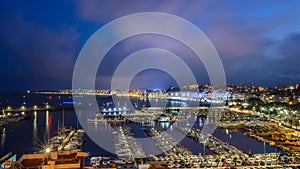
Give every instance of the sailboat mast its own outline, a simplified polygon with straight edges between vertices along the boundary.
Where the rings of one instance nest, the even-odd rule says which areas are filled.
[[[64,107],[63,109],[63,116],[62,114],[63,118],[63,120],[62,118],[63,122],[62,127],[64,127]]]

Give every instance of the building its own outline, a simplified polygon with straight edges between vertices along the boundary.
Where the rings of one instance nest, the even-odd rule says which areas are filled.
[[[13,161],[9,159],[4,162],[4,165],[8,167],[16,168],[45,169],[67,169],[65,168],[73,169],[77,169],[90,168],[88,167],[84,167],[84,158],[88,156],[88,153],[84,152],[82,152],[78,149],[74,150],[66,151],[52,152],[51,152],[43,154],[25,154],[17,161]]]

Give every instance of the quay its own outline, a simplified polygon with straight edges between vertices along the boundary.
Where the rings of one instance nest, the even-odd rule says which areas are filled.
[[[233,124],[229,122],[223,122],[217,126],[220,128],[233,130],[237,130],[245,133],[249,136],[257,139],[257,140],[266,142],[273,146],[275,146],[285,151],[300,151],[300,132],[294,129],[289,128],[282,125],[281,126],[279,122],[265,121],[261,121],[255,120],[256,121],[246,122],[237,122]]]
[[[58,105],[54,106],[50,105],[46,105],[42,106],[34,105],[35,106],[32,106],[28,107],[30,106],[13,107],[9,106],[5,108],[0,108],[0,109],[3,114],[5,113],[18,112],[35,111],[51,111],[67,109],[74,109],[74,106],[72,105]]]
[[[229,107],[225,106],[216,106],[212,107],[204,106],[200,106],[196,107],[149,107],[146,109],[150,111],[151,110],[201,110],[216,109],[226,109]]]
[[[178,128],[176,129],[184,134],[187,134],[187,136],[193,139],[199,143],[203,144],[204,146],[208,148],[212,151],[218,154],[224,154],[237,155],[241,157],[247,157],[249,156],[237,148],[229,144],[223,142],[215,137],[214,136],[203,133],[202,133],[200,129],[197,129],[193,127],[194,128],[188,129],[190,128]]]

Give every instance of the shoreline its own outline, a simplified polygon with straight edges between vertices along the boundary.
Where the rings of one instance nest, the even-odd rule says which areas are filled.
[[[297,151],[295,152],[300,152],[300,131],[298,134],[298,138],[292,136],[297,132],[292,129],[281,126],[270,122],[271,123],[267,126],[257,126],[253,127],[247,126],[244,124],[233,124],[225,126],[219,126],[218,124],[218,128],[225,129],[242,132],[247,134],[248,137],[254,138],[259,141],[261,141],[267,143],[271,146],[275,146],[275,147],[288,152],[292,152]]]

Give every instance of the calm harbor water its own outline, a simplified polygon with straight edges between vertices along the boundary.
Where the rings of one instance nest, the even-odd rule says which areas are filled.
[[[63,115],[62,111],[55,111],[51,112],[45,111],[29,111],[31,112],[25,112],[33,117],[29,120],[23,121],[18,123],[0,126],[0,132],[1,136],[0,143],[0,152],[2,153],[15,152],[19,157],[24,153],[32,153],[41,149],[51,135],[53,133],[58,130],[58,125],[63,123]],[[247,153],[254,153],[273,152],[280,151],[273,147],[249,137],[243,133],[232,131],[228,131],[221,129],[216,129],[213,135],[225,142],[227,142],[237,147]],[[97,145],[90,137],[86,136],[85,142],[82,148],[83,151],[90,152],[90,156],[116,156],[106,151]],[[195,154],[204,154],[204,151],[203,145],[197,143],[193,140],[189,138],[185,138],[180,142]],[[65,110],[64,126],[71,126],[76,127],[78,124],[76,114],[74,110]],[[145,128],[139,124],[128,124],[137,138],[146,138],[147,136],[144,131]],[[86,127],[95,132],[101,133],[101,130],[110,130],[101,128],[98,124],[89,123]],[[154,142],[141,142],[143,149],[148,150],[156,149]],[[200,120],[193,116],[186,114],[190,118],[195,121],[195,127],[200,127],[203,122],[201,118]],[[38,96],[43,98],[38,100],[42,103],[48,101],[56,102],[58,101],[45,96]],[[111,136],[99,134],[99,140]],[[210,150],[206,149],[205,154],[214,154]],[[56,99],[62,99],[62,97],[55,96]],[[69,97],[65,97],[64,100],[69,100]],[[103,102],[107,102],[109,100],[104,99]],[[177,132],[174,128],[171,132]],[[83,110],[81,114],[85,114]]]
[[[48,138],[52,136],[50,135],[58,130],[58,125],[62,123],[62,112],[47,112],[43,111],[37,112],[32,112],[32,119],[13,124],[6,125],[0,127],[1,134],[0,145],[0,153],[6,153],[11,152],[16,153],[19,157],[25,153],[33,153],[42,149],[47,142]],[[114,155],[102,149],[97,145],[87,136],[85,136],[85,143],[81,150],[89,152],[91,156],[96,155],[110,156],[114,156]],[[77,125],[76,117],[76,113],[72,110],[66,110],[65,113],[65,126],[72,126],[75,128]]]

